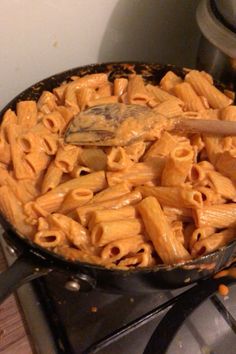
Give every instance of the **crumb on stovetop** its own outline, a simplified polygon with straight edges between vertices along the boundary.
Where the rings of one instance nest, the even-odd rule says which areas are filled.
[[[91,312],[93,313],[97,313],[98,309],[96,306],[92,306],[90,309]]]
[[[220,295],[225,297],[226,296],[229,294],[229,290],[228,286],[224,285],[225,284],[220,284],[218,288],[218,291]]]

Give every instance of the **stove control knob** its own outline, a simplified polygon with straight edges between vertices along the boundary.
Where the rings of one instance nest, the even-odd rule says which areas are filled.
[[[80,289],[80,285],[77,279],[70,279],[72,280],[68,280],[65,285],[65,288],[68,290],[72,291],[76,292],[74,291],[79,291]]]

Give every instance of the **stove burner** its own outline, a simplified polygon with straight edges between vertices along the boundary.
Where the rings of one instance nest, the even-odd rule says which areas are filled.
[[[181,327],[186,324],[191,313],[203,303],[206,299],[210,298],[209,304],[213,304],[216,312],[229,326],[234,337],[236,333],[236,320],[224,305],[220,298],[214,295],[223,279],[217,279],[204,280],[173,297],[163,296],[166,300],[160,305],[161,293],[156,295],[159,301],[155,305],[155,294],[134,296],[135,300],[129,303],[130,296],[99,293],[96,289],[88,293],[75,293],[64,289],[63,285],[58,283],[56,292],[54,287],[58,279],[51,280],[56,275],[51,275],[46,278],[33,281],[48,319],[58,350],[56,354],[109,354],[113,353],[132,354],[151,354],[156,353],[160,354],[169,353],[168,349],[176,339],[176,334]],[[139,347],[140,339],[137,334],[140,330],[145,334],[145,340],[141,342],[143,347]],[[228,277],[224,284],[231,286],[236,280]],[[198,344],[203,347],[207,346],[203,339],[198,339]],[[232,353],[228,349],[227,354],[233,354],[235,349],[231,345]],[[137,349],[130,349],[130,344],[134,347],[137,340]],[[135,316],[130,316],[135,309]],[[164,314],[161,322],[159,317]],[[195,354],[192,348],[191,353]]]
[[[123,336],[128,334],[132,331],[146,323],[157,316],[163,310],[173,305],[159,324],[153,333],[145,349],[143,354],[151,354],[156,353],[161,354],[165,354],[170,344],[177,332],[184,322],[187,317],[205,300],[210,296],[217,291],[218,287],[221,282],[219,278],[219,281],[211,280],[202,281],[202,282],[154,309],[120,329],[98,342],[94,344],[82,353],[85,354],[93,354],[97,353],[105,347],[109,345]],[[213,295],[211,299],[213,303],[217,308],[228,323],[233,331],[236,333],[236,321],[217,297]],[[236,281],[235,279],[227,279],[226,284],[230,285]]]

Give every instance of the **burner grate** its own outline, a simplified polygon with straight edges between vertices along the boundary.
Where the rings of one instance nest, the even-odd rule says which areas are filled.
[[[125,296],[101,293],[94,291],[90,293],[72,293],[65,290],[61,284],[54,289],[56,280],[47,278],[35,281],[35,285],[43,303],[47,317],[54,334],[54,339],[57,343],[57,354],[119,354],[153,354],[176,353],[176,342],[181,354],[189,353],[190,345],[192,354],[206,353],[211,354],[220,354],[215,344],[215,337],[207,332],[217,327],[215,332],[218,336],[227,337],[221,348],[227,348],[227,354],[234,354],[235,332],[235,314],[232,306],[227,307],[227,301],[222,302],[223,298],[213,295],[216,291],[221,280],[206,280],[189,288],[180,294],[180,290],[158,294],[149,294],[145,296],[134,296],[132,303],[129,295]],[[232,299],[236,293],[236,286],[231,286],[235,280],[227,278],[227,282],[231,288]],[[89,307],[98,306],[98,313],[89,313]],[[209,321],[202,317],[204,313],[211,317]],[[199,317],[198,311],[202,312]]]
[[[114,342],[133,331],[139,327],[144,325],[152,319],[156,317],[163,311],[171,306],[172,306],[155,330],[143,353],[146,354],[152,354],[156,352],[159,354],[165,354],[178,330],[183,324],[186,318],[205,300],[213,293],[217,290],[220,281],[208,280],[200,283],[200,284],[193,287],[181,294],[173,298],[135,320],[99,341],[91,345],[88,349],[83,352],[83,354],[92,354],[99,353],[103,349]],[[213,303],[230,326],[235,334],[235,327],[236,321],[216,295],[212,295],[211,299]],[[229,285],[235,281],[233,279],[229,279],[225,282]]]
[[[219,312],[225,320],[235,334],[236,334],[236,320],[225,306],[219,298],[215,295],[212,295],[210,299]]]

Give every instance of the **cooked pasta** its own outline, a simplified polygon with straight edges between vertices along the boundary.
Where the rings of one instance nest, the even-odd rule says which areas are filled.
[[[151,197],[144,198],[138,206],[138,210],[140,213],[146,229],[149,236],[153,244],[156,251],[162,260],[166,264],[170,264],[177,263],[184,260],[190,259],[190,255],[179,240],[179,239],[175,237],[170,225],[165,217],[160,205],[155,197],[149,196]]]
[[[17,103],[16,111],[17,115],[17,123],[25,129],[29,129],[35,126],[37,122],[37,105],[35,101],[21,101]]]
[[[68,124],[77,113],[95,105],[118,102],[143,105],[151,108],[154,113],[172,117],[179,115],[197,119],[236,120],[236,107],[231,98],[216,88],[210,75],[196,70],[188,70],[185,77],[180,77],[170,70],[165,74],[158,85],[135,73],[123,77],[118,75],[111,79],[107,73],[96,73],[74,78],[54,88],[53,92],[43,91],[37,101],[19,101],[15,111],[8,109],[4,114],[0,128],[0,211],[22,236],[30,238],[35,243],[72,261],[80,261],[123,270],[139,267],[152,267],[158,264],[174,264],[196,258],[216,250],[236,239],[236,138],[155,130],[156,126],[142,140],[138,140],[127,146],[103,147],[92,146],[88,147],[64,143],[64,133]],[[127,135],[134,128],[127,119]]]

